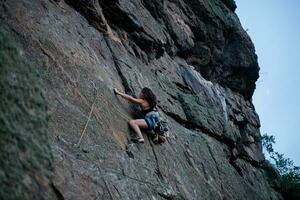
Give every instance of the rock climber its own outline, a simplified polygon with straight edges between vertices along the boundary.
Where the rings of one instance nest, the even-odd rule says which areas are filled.
[[[144,87],[141,91],[139,95],[139,98],[135,98],[119,91],[115,88],[114,91],[117,95],[119,95],[125,99],[128,100],[132,103],[136,104],[140,106],[143,114],[144,115],[144,119],[140,119],[130,120],[129,123],[130,127],[135,131],[139,138],[135,138],[131,140],[134,142],[140,143],[144,143],[144,139],[140,129],[144,129],[153,130],[159,122],[160,118],[157,107],[157,98],[150,88]]]

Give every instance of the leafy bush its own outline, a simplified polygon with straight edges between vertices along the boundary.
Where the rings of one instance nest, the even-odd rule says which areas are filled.
[[[299,200],[300,198],[300,168],[294,165],[293,161],[289,158],[285,158],[284,155],[277,152],[273,150],[273,144],[275,144],[275,137],[272,135],[270,136],[266,134],[262,135],[262,140],[263,146],[270,157],[270,162],[275,170],[278,172],[279,176],[279,189],[285,199],[290,200]],[[271,171],[270,168],[265,168],[269,171]],[[271,173],[274,174],[274,172]]]

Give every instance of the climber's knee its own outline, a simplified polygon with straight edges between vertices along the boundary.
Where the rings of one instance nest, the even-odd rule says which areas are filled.
[[[135,120],[130,120],[129,123],[130,126],[134,126],[135,124]]]

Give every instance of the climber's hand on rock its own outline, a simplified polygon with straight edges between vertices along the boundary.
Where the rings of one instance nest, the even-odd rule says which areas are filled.
[[[117,88],[115,88],[113,89],[115,94],[120,94],[120,93]]]

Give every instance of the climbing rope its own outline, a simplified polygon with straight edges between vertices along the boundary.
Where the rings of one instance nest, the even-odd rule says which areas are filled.
[[[91,115],[93,111],[96,100],[97,92],[97,88],[96,88],[94,83],[92,80],[92,84],[94,88],[94,99],[90,110],[89,115],[84,128],[82,132],[81,131],[81,136],[79,140],[75,146],[79,147],[81,141],[85,133],[89,122],[91,117]]]

